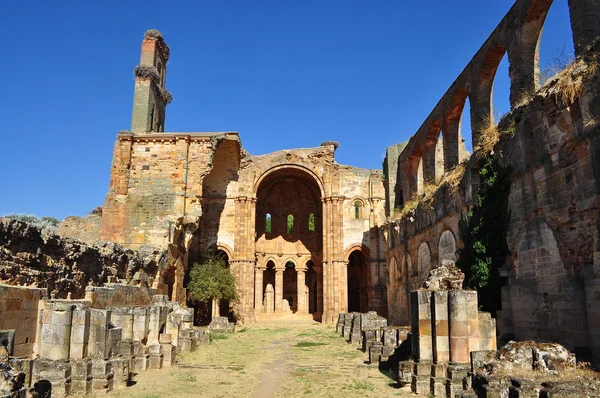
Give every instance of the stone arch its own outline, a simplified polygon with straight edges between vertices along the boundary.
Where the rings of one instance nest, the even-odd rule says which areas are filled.
[[[284,173],[293,175],[297,175],[299,171],[301,175],[302,174],[307,174],[314,182],[318,187],[320,192],[320,197],[324,197],[325,192],[322,180],[310,169],[301,165],[293,164],[287,164],[275,166],[263,172],[260,176],[256,181],[254,185],[253,193],[256,198],[259,188],[264,180],[270,175],[276,172],[284,170]]]
[[[463,137],[462,124],[462,116],[465,111],[465,106],[468,99],[469,91],[465,88],[458,88],[452,98],[445,113],[442,127],[444,171],[449,171],[461,162],[466,155],[462,137]],[[467,111],[470,112],[470,105]]]
[[[396,257],[392,255],[389,260],[388,271],[389,279],[389,283],[387,287],[388,303],[388,316],[390,323],[394,325],[399,324],[399,319],[398,319],[402,304],[400,296],[399,276],[398,263]]]
[[[422,175],[424,183],[434,183],[441,180],[444,170],[444,160],[443,143],[441,124],[441,120],[433,120],[430,124],[425,140],[422,159]]]
[[[344,254],[344,258],[348,261],[351,254],[355,251],[361,251],[367,261],[370,257],[370,251],[369,247],[361,243],[354,243],[346,247]]]
[[[457,260],[456,253],[456,241],[455,237],[453,233],[449,228],[441,233],[438,243],[438,261],[440,264],[442,260],[450,260],[455,261]]]
[[[355,249],[350,252],[348,256],[347,277],[348,307],[348,311],[366,312],[369,307],[368,287],[370,284],[370,272],[366,256],[361,250]]]
[[[284,267],[286,267],[288,263],[293,263],[294,267],[298,267],[297,260],[293,260],[295,259],[291,257],[287,257],[281,264],[283,264]]]
[[[418,277],[419,283],[424,281],[428,276],[431,269],[431,251],[427,242],[422,242],[418,250]]]
[[[351,215],[352,219],[363,219],[365,218],[365,214],[368,214],[368,210],[367,207],[366,202],[363,198],[357,197],[353,198],[350,202],[351,204],[351,209],[350,207]]]
[[[557,278],[557,273],[564,273],[565,271],[556,238],[554,232],[547,220],[543,217],[535,217],[527,223],[519,239],[517,255],[516,273],[518,278],[525,278],[534,277],[538,284],[542,286],[547,283],[550,283]]]
[[[497,44],[489,48],[479,67],[478,73],[476,77],[477,80],[474,88],[470,93],[471,115],[471,124],[473,149],[475,149],[479,140],[479,132],[493,125],[494,121],[493,100],[492,96],[494,79],[499,66],[507,51],[505,45]]]
[[[215,246],[215,250],[218,251],[223,251],[227,256],[230,261],[233,257],[233,251],[230,246],[224,243],[218,242]]]

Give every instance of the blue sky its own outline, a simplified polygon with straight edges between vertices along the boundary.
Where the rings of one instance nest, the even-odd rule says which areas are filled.
[[[103,202],[108,188],[113,146],[117,132],[130,127],[134,77],[132,71],[139,61],[140,44],[146,29],[160,29],[171,50],[166,86],[174,98],[167,111],[165,131],[239,131],[244,148],[256,155],[288,148],[318,146],[322,141],[335,140],[341,142],[335,156],[339,163],[368,168],[381,168],[386,146],[406,140],[416,131],[445,92],[515,1],[511,0],[467,0],[418,2],[333,0],[173,1],[26,1],[4,1],[0,5],[0,20],[4,34],[0,71],[5,80],[0,101],[3,171],[0,175],[0,213],[29,213],[53,216],[84,215]],[[541,66],[564,48],[572,52],[567,0],[555,0],[547,19],[541,45]],[[494,105],[499,114],[508,111],[508,63],[504,59],[495,80]]]

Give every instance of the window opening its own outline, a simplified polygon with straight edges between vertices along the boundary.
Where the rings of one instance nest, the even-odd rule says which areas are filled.
[[[311,213],[308,218],[308,231],[311,232],[315,232],[315,218],[314,213]]]
[[[271,215],[270,213],[266,213],[265,220],[265,232],[267,233],[271,233],[272,231],[272,224]]]
[[[287,217],[287,232],[288,234],[292,234],[294,231],[294,216],[290,214]]]

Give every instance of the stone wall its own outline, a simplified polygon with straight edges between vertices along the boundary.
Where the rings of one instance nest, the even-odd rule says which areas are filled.
[[[74,239],[62,237],[52,232],[34,227],[26,223],[14,220],[0,218],[0,281],[12,285],[33,285],[47,290],[49,297],[56,298],[66,298],[70,293],[73,298],[84,298],[85,288],[90,284],[98,286],[106,282],[126,281],[131,279],[137,270],[142,270],[153,278],[161,267],[165,267],[165,253],[149,247],[143,247],[141,251],[133,251],[116,244],[107,242],[86,243]]]
[[[598,3],[591,0],[569,1],[577,62],[540,88],[537,58],[539,34],[551,1],[522,1],[516,3],[444,96],[419,130],[408,142],[396,159],[386,160],[387,165],[398,164],[396,176],[389,170],[385,184],[388,203],[397,203],[399,211],[411,200],[422,201],[416,209],[394,220],[394,209],[390,208],[390,220],[384,232],[387,243],[387,263],[390,276],[388,294],[390,321],[395,324],[407,324],[410,299],[407,293],[418,284],[427,267],[435,267],[443,260],[459,255],[462,245],[459,224],[473,205],[473,197],[479,184],[478,157],[473,156],[465,162],[465,169],[456,190],[445,180],[464,155],[453,143],[460,142],[460,130],[457,125],[462,111],[470,111],[475,152],[482,153],[483,147],[477,147],[479,132],[491,127],[491,88],[496,68],[504,54],[508,52],[511,80],[511,112],[503,117],[498,130],[500,137],[492,152],[502,165],[510,169],[510,222],[506,240],[510,253],[500,273],[506,283],[502,290],[502,311],[498,311],[500,332],[507,337],[558,341],[569,349],[578,351],[592,350],[597,362],[600,357],[600,343],[597,336],[598,325],[597,270],[599,266],[600,232],[598,215],[600,186],[599,144],[600,90],[597,68],[599,47],[598,39]],[[438,136],[442,133],[445,175],[436,171]],[[426,185],[440,183],[430,205],[421,199],[427,195]],[[468,96],[472,109],[462,110]],[[396,156],[393,147],[388,156]]]
[[[44,296],[46,290],[33,288],[3,285],[0,285],[0,330],[14,330],[14,338],[10,343],[14,357],[23,357],[32,355],[34,351],[34,347],[38,338],[38,322],[41,310],[40,303]]]
[[[66,218],[60,222],[56,232],[59,236],[74,238],[86,242],[94,242],[101,239],[100,232],[101,232],[102,212],[102,208],[98,207],[89,214],[83,217],[71,216]]]

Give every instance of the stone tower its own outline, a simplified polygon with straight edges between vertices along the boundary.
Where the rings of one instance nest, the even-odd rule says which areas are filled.
[[[165,88],[166,72],[166,66],[170,51],[160,32],[156,30],[147,30],[142,44],[140,65],[135,68],[134,73],[136,77],[135,83],[131,130],[133,133],[160,132],[164,131],[164,126],[166,106],[173,98]]]

